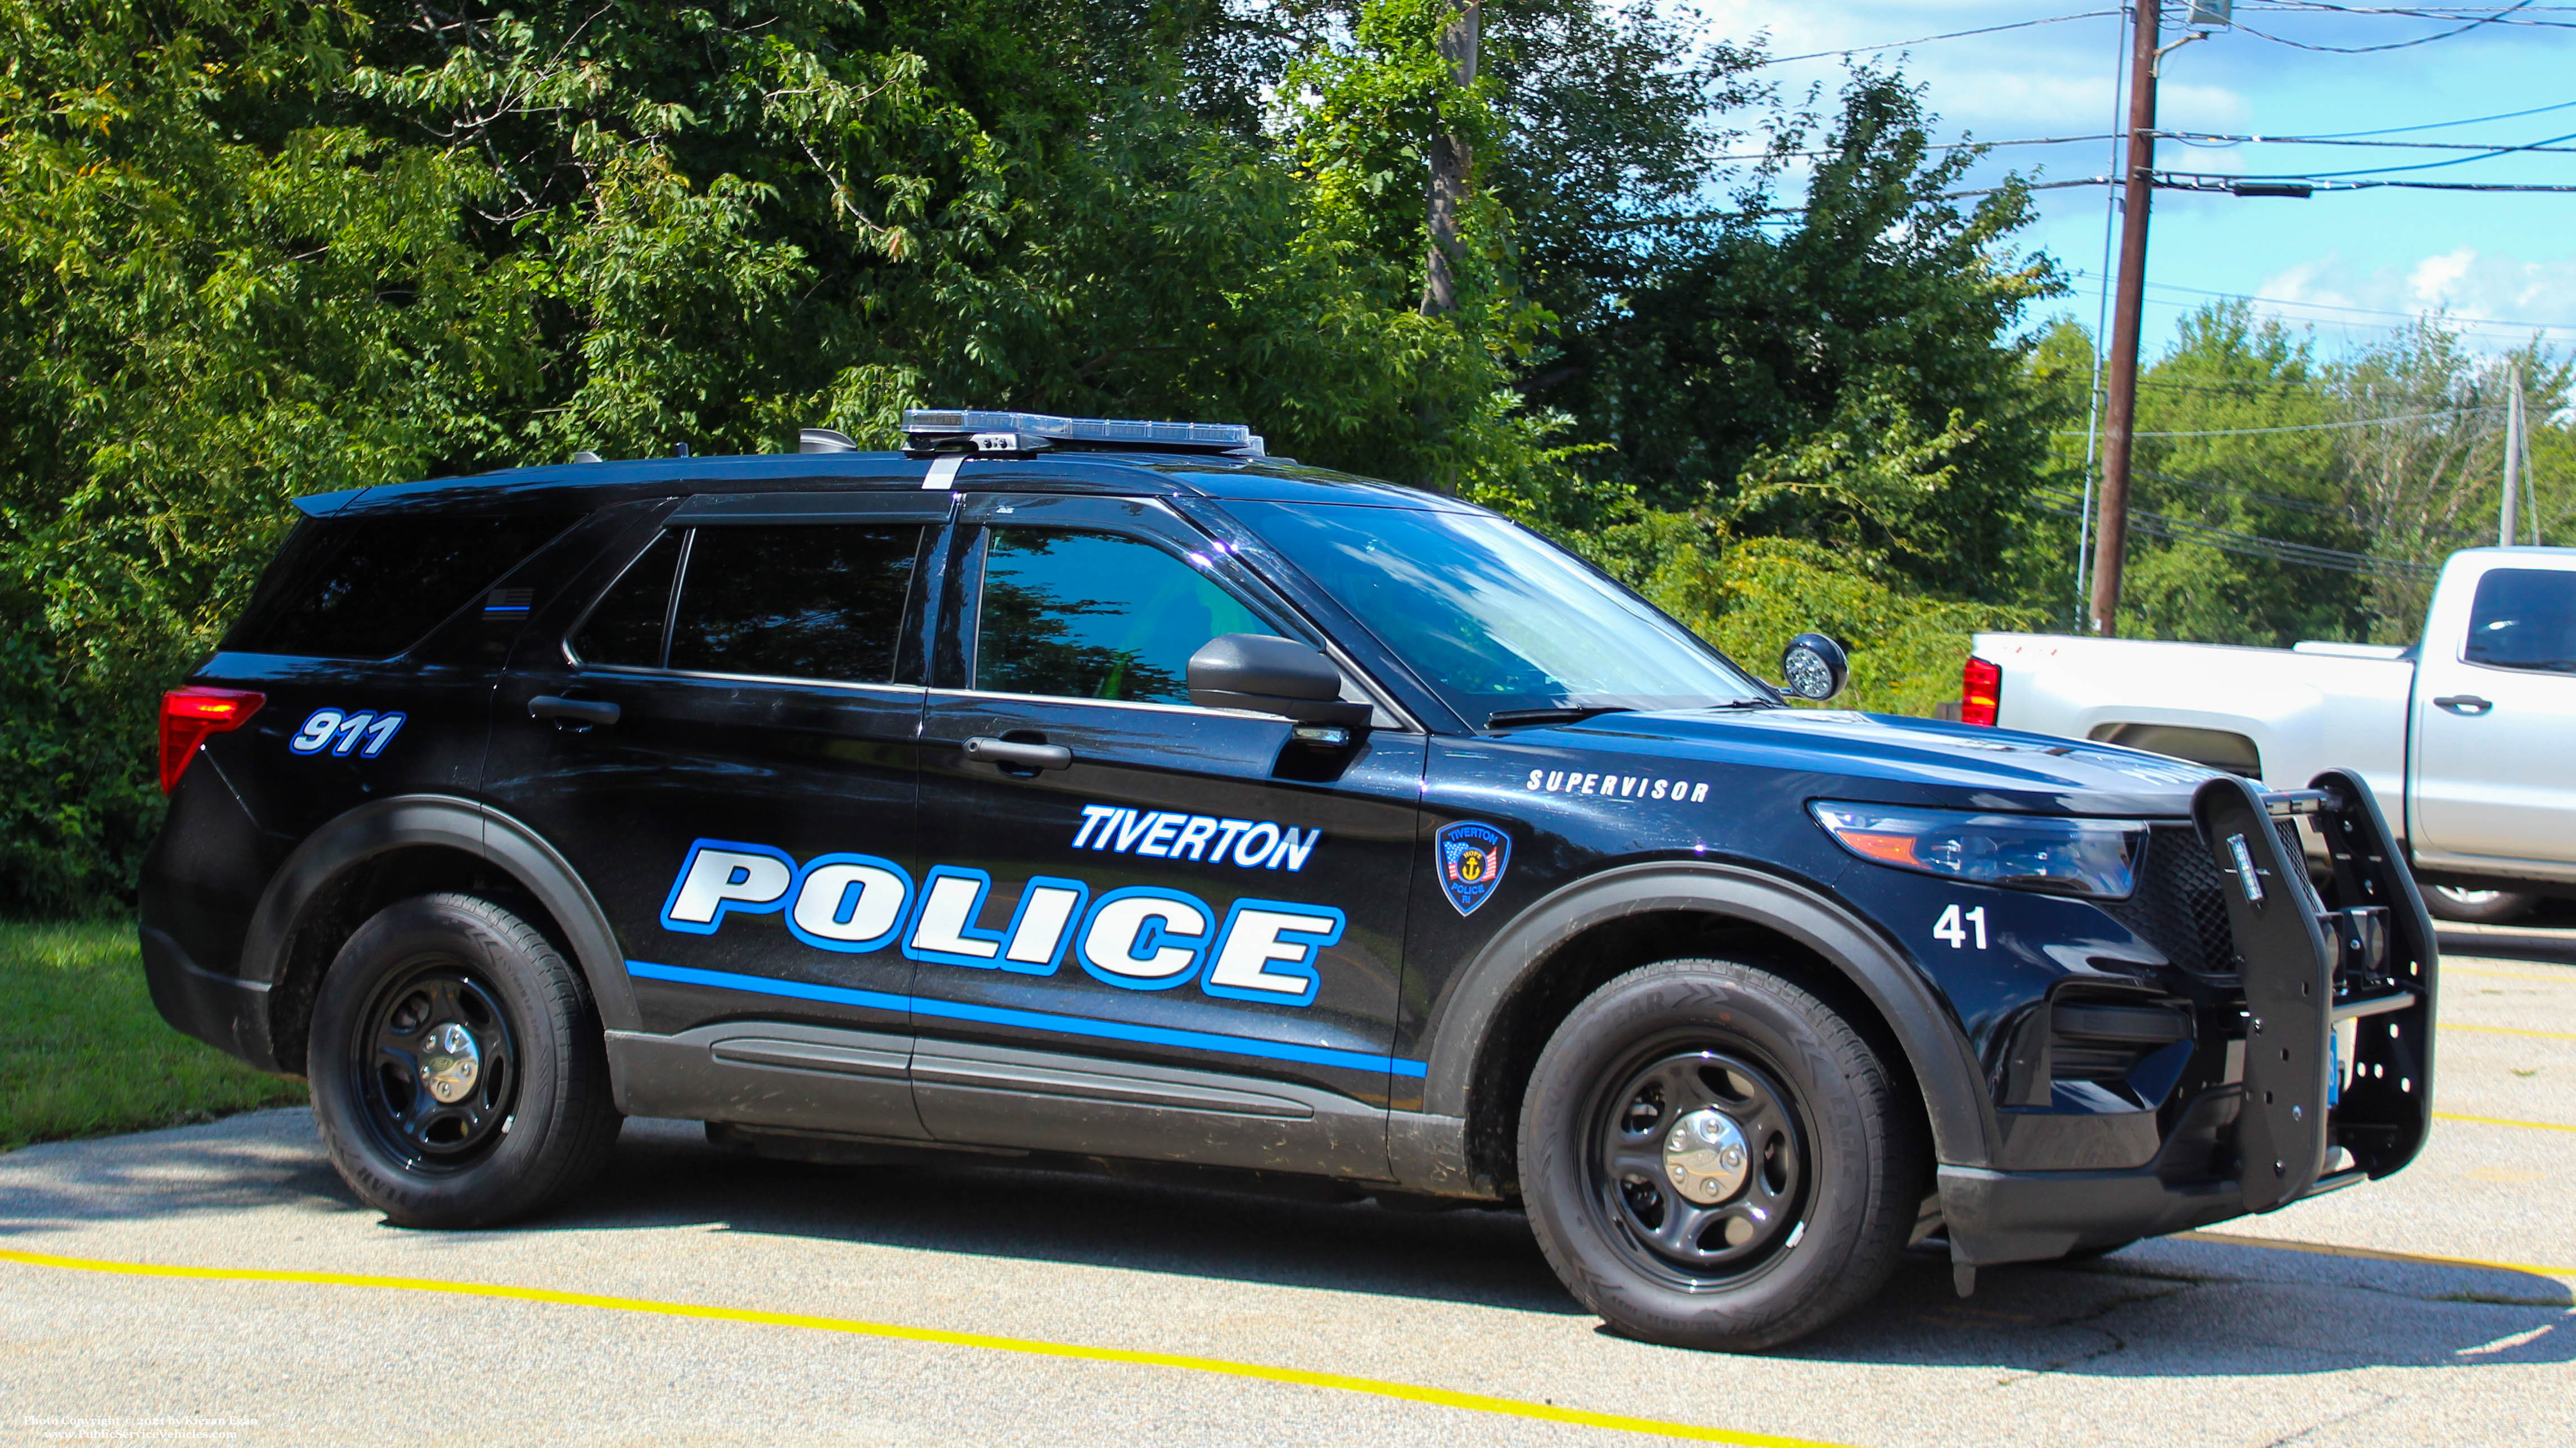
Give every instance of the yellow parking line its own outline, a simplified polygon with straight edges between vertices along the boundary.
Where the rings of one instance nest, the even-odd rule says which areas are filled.
[[[2278,1239],[2247,1237],[2196,1230],[2172,1234],[2174,1239],[2253,1247],[2402,1264],[2460,1267],[2541,1276],[2576,1285],[2576,1268],[2546,1266],[2396,1252]]]
[[[624,1312],[767,1325],[1046,1357],[1176,1369],[1356,1393],[1477,1412],[1752,1448],[1838,1448],[1818,1441],[1626,1416],[1340,1374],[1192,1356],[1081,1345],[807,1315],[442,1280],[264,1269],[179,1266],[80,1258],[0,1249],[0,1259],[27,1265],[129,1276],[357,1287],[505,1299]]]
[[[2432,1114],[2436,1120],[2442,1120],[2561,1132],[2576,1132],[2576,1125],[2495,1118],[2473,1115],[2437,1112]]]
[[[2441,1022],[2436,1024],[2439,1031],[2463,1031],[2500,1034],[2562,1040],[2576,1040],[2576,1033],[2476,1025],[2448,1022]]]

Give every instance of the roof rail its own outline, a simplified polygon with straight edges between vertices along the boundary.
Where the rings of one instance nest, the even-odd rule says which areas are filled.
[[[1023,455],[1052,450],[1156,451],[1255,458],[1266,455],[1263,439],[1245,425],[1080,418],[998,411],[910,409],[904,414],[905,453],[916,456],[952,453]]]

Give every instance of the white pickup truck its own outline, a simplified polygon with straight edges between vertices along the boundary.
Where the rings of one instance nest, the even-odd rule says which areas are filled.
[[[2576,548],[2511,547],[2464,550],[2446,561],[2417,644],[2406,648],[2304,642],[2289,650],[2009,633],[1978,633],[1964,673],[1961,717],[1970,723],[2134,746],[2256,778],[2275,789],[2298,789],[2329,765],[2353,768],[2367,779],[2405,845],[2436,915],[2496,923],[2523,915],[2542,895],[2576,896]]]

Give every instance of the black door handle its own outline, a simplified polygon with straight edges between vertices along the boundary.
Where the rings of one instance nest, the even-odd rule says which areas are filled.
[[[2494,708],[2490,700],[2473,695],[2462,694],[2435,698],[2433,702],[2436,706],[2452,712],[2472,716],[2483,716]]]
[[[1073,752],[1066,746],[1023,742],[978,736],[965,739],[964,752],[970,760],[1018,769],[1066,769],[1073,763]]]
[[[576,724],[582,727],[614,725],[621,716],[620,705],[606,701],[571,699],[558,696],[541,695],[530,698],[527,711],[532,719],[550,719],[562,724]]]

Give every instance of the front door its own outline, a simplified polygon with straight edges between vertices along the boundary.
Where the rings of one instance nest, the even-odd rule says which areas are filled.
[[[2429,623],[2415,690],[2416,765],[2412,847],[2420,853],[2576,865],[2576,834],[2567,824],[2576,814],[2576,751],[2568,747],[2569,721],[2576,718],[2576,570],[2510,565],[2491,567],[2476,581],[2464,630],[2454,618]],[[2434,639],[2465,639],[2452,649],[2439,649]]]
[[[1158,501],[986,494],[964,501],[953,546],[923,757],[924,880],[904,948],[917,961],[915,1099],[933,1136],[976,1143],[1382,1177],[1389,1073],[1420,1070],[1389,1058],[1425,740],[1399,727],[1377,730],[1338,750],[1292,742],[1289,720],[1189,704],[1186,660],[1215,635],[1250,632],[1314,639],[1279,600]]]
[[[499,689],[486,787],[497,803],[555,843],[594,892],[623,946],[642,1029],[610,1035],[625,1108],[631,1112],[919,1138],[908,1089],[910,963],[892,945],[920,865],[915,813],[926,563],[951,503],[943,494],[906,493],[702,497],[644,518],[550,627],[533,630]]]

